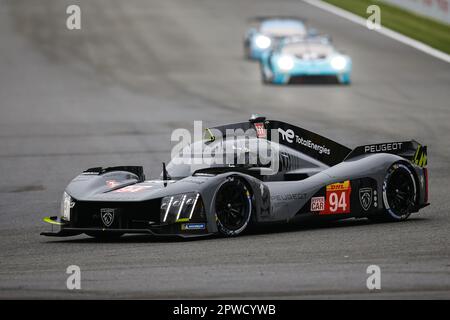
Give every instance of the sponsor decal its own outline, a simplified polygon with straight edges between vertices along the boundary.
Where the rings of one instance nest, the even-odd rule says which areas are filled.
[[[329,155],[331,154],[331,150],[324,145],[320,145],[313,142],[309,139],[306,139],[300,136],[295,134],[293,130],[291,129],[284,130],[278,127],[278,131],[281,136],[282,140],[286,141],[289,143],[296,143],[302,145],[315,151],[320,154],[324,154]]]
[[[133,185],[134,186],[129,186],[116,190],[112,191],[114,192],[123,193],[131,193],[140,192],[147,189],[151,188],[153,186],[147,185],[143,185],[139,186]]]
[[[186,223],[181,225],[181,230],[204,230],[206,228],[206,224],[204,223]]]
[[[360,203],[364,211],[368,211],[372,204],[373,198],[373,192],[372,188],[361,188],[359,191],[359,195]]]
[[[271,196],[271,200],[283,201],[298,200],[302,200],[306,198],[306,194],[304,193],[294,193],[292,194],[285,194],[275,195]]]
[[[325,197],[313,197],[311,200],[311,206],[310,211],[323,211],[325,208]]]
[[[105,227],[107,227],[111,226],[114,221],[115,215],[115,209],[107,208],[102,208],[100,213],[101,219]]]
[[[348,180],[341,183],[335,183],[327,186],[326,188],[327,192],[330,191],[342,190],[346,190],[350,188],[350,181]]]
[[[278,128],[278,132],[279,132],[283,140],[288,141],[286,142],[292,143],[295,136],[294,131],[291,129],[284,130],[280,128]]]
[[[347,180],[341,183],[336,183],[326,186],[325,209],[319,212],[320,215],[333,214],[339,214],[350,213],[350,201],[351,187],[350,182],[351,181]]]
[[[256,133],[258,138],[267,138],[267,133],[265,128],[264,127],[264,123],[255,123],[254,126],[255,124]]]
[[[424,147],[420,145],[419,145],[416,151],[412,162],[421,167],[426,167],[427,163],[427,148],[426,146]]]
[[[393,142],[391,143],[385,143],[381,144],[369,145],[365,146],[365,153],[373,153],[390,151],[394,151],[401,150],[403,142]]]
[[[108,180],[107,179],[106,184],[109,188],[113,188],[119,185],[120,183],[118,181],[114,180]]]

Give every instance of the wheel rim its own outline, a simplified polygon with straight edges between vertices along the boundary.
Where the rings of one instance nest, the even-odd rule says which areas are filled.
[[[383,191],[383,196],[386,208],[390,215],[396,219],[404,219],[409,216],[415,206],[416,200],[416,185],[414,177],[410,169],[406,166],[402,164],[396,164],[391,169],[385,179]]]
[[[220,187],[218,192],[217,192],[215,204],[216,214],[219,224],[227,231],[238,233],[244,229],[248,222],[250,217],[251,207],[250,195],[248,189],[242,181],[235,179],[226,182]]]

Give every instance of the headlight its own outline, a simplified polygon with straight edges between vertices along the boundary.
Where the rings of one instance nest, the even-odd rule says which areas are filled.
[[[192,218],[194,214],[196,209],[201,203],[200,197],[199,193],[192,192],[188,193],[165,197],[162,199],[160,208],[161,220],[162,223],[170,223],[188,221]]]
[[[64,192],[61,204],[61,214],[64,220],[69,221],[70,221],[70,213],[71,209],[75,204],[75,203],[69,195],[65,192]]]
[[[288,56],[283,56],[279,58],[277,62],[279,68],[283,71],[287,71],[291,70],[294,66],[294,61],[292,57]]]
[[[345,69],[346,65],[347,65],[347,61],[344,57],[340,56],[335,56],[337,57],[333,57],[330,62],[332,67],[333,68],[337,70],[341,70]]]
[[[255,38],[255,42],[256,46],[262,49],[266,49],[270,47],[271,43],[271,39],[268,37],[263,35],[259,35]]]

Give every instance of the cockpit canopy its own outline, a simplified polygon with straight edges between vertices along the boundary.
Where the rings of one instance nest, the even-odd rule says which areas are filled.
[[[220,139],[215,141],[198,141],[184,147],[177,154],[170,162],[167,167],[168,178],[173,179],[180,179],[191,175],[199,171],[208,172],[219,171],[215,169],[223,168],[231,170],[247,171],[251,174],[274,175],[283,172],[300,170],[307,171],[311,169],[315,172],[324,167],[320,162],[295,150],[266,139],[253,137],[249,138]]]
[[[198,141],[186,146],[180,150],[177,156],[173,157],[167,167],[168,175],[173,179],[184,177],[191,175],[196,171],[207,168],[229,167],[234,168],[270,167],[272,154],[277,154],[275,148],[279,146],[265,139],[253,138],[236,138],[234,139],[221,139],[214,141]]]
[[[317,41],[304,41],[300,42],[296,42],[287,44],[282,48],[281,52],[284,54],[295,56],[301,59],[305,59],[309,57],[312,58],[325,58],[331,55],[335,52],[333,46],[328,43],[325,43]]]

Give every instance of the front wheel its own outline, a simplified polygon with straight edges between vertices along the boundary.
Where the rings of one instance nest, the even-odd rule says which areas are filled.
[[[235,177],[229,177],[226,181],[221,184],[217,191],[215,201],[216,221],[219,232],[225,236],[236,236],[242,233],[246,229],[250,222],[252,207],[251,195],[250,191],[245,183],[242,179]]]
[[[251,53],[250,44],[246,42],[244,42],[244,55],[245,59],[251,60]]]
[[[268,78],[265,71],[264,72],[264,67],[262,63],[261,62],[260,67],[261,79],[263,84],[268,84],[272,82],[268,79]]]

